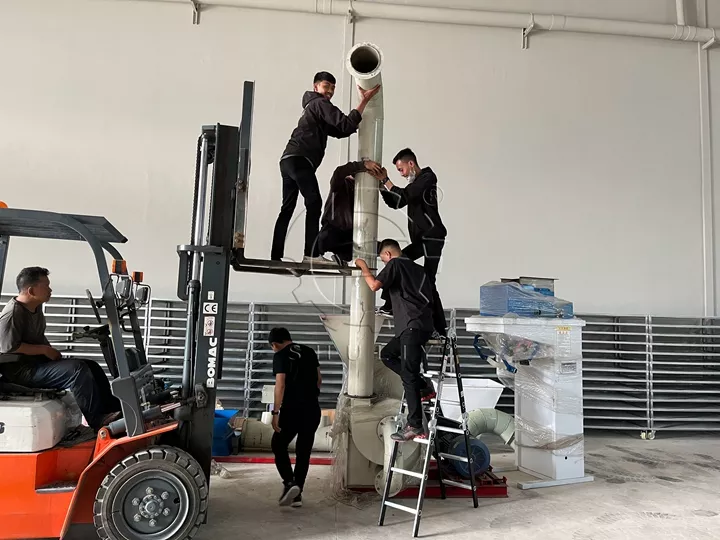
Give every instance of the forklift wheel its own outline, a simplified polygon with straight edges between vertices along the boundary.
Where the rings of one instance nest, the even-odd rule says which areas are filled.
[[[94,505],[94,523],[100,539],[157,540],[185,540],[193,538],[205,519],[208,503],[208,486],[204,473],[195,459],[186,452],[172,446],[155,446],[137,452],[123,459],[108,473],[98,490]]]

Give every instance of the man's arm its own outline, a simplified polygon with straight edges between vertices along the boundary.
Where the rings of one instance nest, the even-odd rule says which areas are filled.
[[[284,396],[286,377],[286,373],[278,373],[275,378],[274,399],[273,411],[280,411],[282,404]]]
[[[387,206],[393,209],[400,209],[406,206],[408,202],[404,189],[395,186],[389,179],[386,168],[382,167],[379,171],[371,171],[371,174],[380,181],[380,193],[383,200]]]
[[[355,162],[350,162],[344,165],[342,165],[336,168],[331,178],[331,185],[336,182],[342,180],[346,177],[357,173],[366,170],[365,162],[361,161]]]
[[[362,114],[357,110],[352,110],[347,116],[336,106],[326,99],[317,99],[319,115],[322,119],[329,127],[328,134],[333,137],[339,139],[348,137],[356,132],[362,119]]]
[[[54,360],[61,358],[61,354],[59,351],[48,345],[34,345],[22,343],[14,350],[8,352],[31,356],[45,356]]]
[[[319,108],[320,114],[325,122],[332,128],[329,134],[336,138],[344,138],[348,137],[357,131],[359,125],[362,120],[362,114],[370,100],[380,91],[379,85],[374,88],[369,90],[363,90],[358,87],[360,93],[361,99],[356,108],[346,115],[337,107],[327,99],[317,100]]]
[[[318,389],[320,389],[322,384],[322,375],[319,365],[317,368],[317,383]]]
[[[358,258],[355,262],[356,266],[361,269],[363,277],[371,290],[375,292],[383,287],[383,283],[375,278],[366,263],[363,259]]]

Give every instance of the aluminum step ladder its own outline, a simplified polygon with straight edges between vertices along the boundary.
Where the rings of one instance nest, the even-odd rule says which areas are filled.
[[[437,380],[436,397],[430,401],[430,417],[428,423],[428,438],[415,438],[414,442],[424,445],[425,449],[422,472],[418,472],[401,469],[395,466],[399,445],[406,443],[395,442],[393,447],[386,479],[378,525],[383,527],[387,508],[392,508],[415,515],[412,535],[417,538],[421,518],[430,465],[432,455],[436,459],[441,498],[445,500],[445,485],[468,489],[472,495],[474,508],[478,507],[477,493],[473,471],[473,462],[468,425],[468,416],[466,408],[459,360],[457,349],[456,337],[454,335],[439,340],[443,348],[441,368],[438,372],[428,371],[426,357],[424,360],[426,376]],[[417,503],[415,508],[389,501],[389,495],[393,474],[400,474],[420,479],[420,484]],[[458,391],[459,402],[443,401],[461,406],[461,422],[443,417],[441,409],[442,394],[446,378],[455,379]],[[464,435],[467,457],[460,456],[439,452],[436,445],[438,431]],[[469,483],[444,479],[440,465],[441,460],[450,460],[468,463],[470,478]],[[404,395],[400,412],[401,417],[405,412],[407,405]],[[437,423],[441,417],[444,424],[452,424],[457,427],[448,427]],[[428,410],[423,407],[425,414]]]

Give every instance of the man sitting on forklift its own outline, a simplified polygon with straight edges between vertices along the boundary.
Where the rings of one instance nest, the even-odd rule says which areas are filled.
[[[42,308],[43,304],[50,301],[51,292],[48,269],[37,267],[27,267],[17,275],[16,283],[19,294],[8,302],[0,314],[0,380],[6,382],[32,388],[64,390],[68,389],[72,392],[80,410],[91,428],[97,430],[120,417],[121,404],[112,394],[109,382],[102,368],[94,361],[62,357],[61,353],[51,346],[45,335],[46,323]]]

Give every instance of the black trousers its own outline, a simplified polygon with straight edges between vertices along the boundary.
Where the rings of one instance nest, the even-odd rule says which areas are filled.
[[[102,427],[102,420],[107,414],[122,410],[119,401],[112,395],[109,381],[102,368],[95,361],[72,358],[63,358],[59,360],[52,360],[43,356],[28,356],[19,361],[0,365],[0,374],[10,382],[28,387],[67,390],[71,390],[79,407],[89,426],[96,430]]]
[[[338,256],[342,261],[347,262],[351,261],[353,256],[353,233],[352,229],[348,230],[339,229],[330,225],[326,225],[321,230],[318,236],[318,243],[319,253],[331,252]]]
[[[422,415],[421,392],[428,384],[420,374],[424,352],[423,347],[432,333],[412,328],[407,328],[400,335],[393,338],[388,343],[381,351],[381,358],[385,366],[400,376],[402,380],[408,407],[408,425],[417,428],[423,428]]]
[[[322,200],[314,167],[305,157],[289,157],[280,161],[280,167],[283,183],[282,197],[283,196],[281,209],[275,224],[271,254],[271,259],[278,260],[283,257],[285,242],[289,225],[297,203],[298,193],[302,194],[306,210],[304,256],[319,256],[315,242],[318,235],[319,225],[322,209]]]
[[[433,323],[434,329],[444,336],[446,334],[447,322],[445,316],[444,309],[436,285],[436,277],[445,241],[444,239],[431,239],[427,238],[422,240],[422,242],[414,242],[410,244],[403,249],[403,255],[414,261],[422,257],[424,258],[424,268],[426,276],[430,280],[433,293]],[[385,303],[385,309],[392,309],[392,303],[388,292],[384,291],[381,296]]]
[[[316,432],[320,422],[321,413],[319,403],[313,405],[281,409],[279,419],[280,432],[274,432],[271,442],[271,447],[274,454],[276,467],[285,485],[292,483],[303,489],[310,465],[310,458]],[[297,440],[295,446],[296,460],[294,472],[292,467],[288,451],[289,445],[297,435]]]

